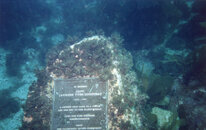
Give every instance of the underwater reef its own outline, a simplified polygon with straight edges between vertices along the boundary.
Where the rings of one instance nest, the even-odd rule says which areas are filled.
[[[17,129],[24,130],[35,129],[45,130],[50,129],[51,122],[53,79],[58,78],[78,78],[97,77],[104,81],[109,81],[108,127],[112,130],[183,130],[206,129],[206,105],[205,101],[206,97],[206,0],[117,0],[82,0],[77,2],[76,0],[49,0],[43,1],[39,0],[33,1],[23,0],[7,1],[3,0],[0,4],[0,99],[0,129],[4,130]]]

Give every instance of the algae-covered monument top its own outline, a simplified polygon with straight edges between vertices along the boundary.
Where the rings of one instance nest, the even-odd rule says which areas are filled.
[[[55,110],[58,114],[62,111],[72,111],[63,116],[69,120],[63,120],[70,124],[68,128],[81,128],[89,129],[89,127],[95,127],[98,129],[110,129],[114,130],[127,129],[133,130],[137,129],[141,129],[145,127],[144,122],[144,116],[141,108],[144,106],[147,96],[140,91],[137,82],[137,78],[135,73],[132,69],[133,63],[132,57],[130,53],[121,47],[122,38],[117,34],[107,38],[99,35],[85,38],[73,44],[74,45],[62,44],[58,45],[51,50],[47,55],[47,68],[42,72],[37,73],[38,81],[31,86],[27,101],[23,111],[25,112],[22,129],[51,129],[52,126],[54,129],[61,128],[51,123],[62,121],[56,119]],[[61,101],[61,97],[71,103],[62,106]],[[89,120],[93,122],[88,126],[79,120]],[[86,83],[81,84],[83,79],[85,80],[90,79],[90,86]],[[63,85],[65,81],[70,81],[66,83],[66,87]],[[96,116],[96,120],[92,121],[94,116]],[[92,97],[97,99],[92,101]],[[94,95],[91,97],[85,95],[87,95]],[[97,89],[99,85],[101,89]],[[90,111],[94,109],[94,113]],[[77,89],[79,85],[80,89]],[[68,89],[69,86],[72,89]],[[60,81],[56,79],[61,79]]]

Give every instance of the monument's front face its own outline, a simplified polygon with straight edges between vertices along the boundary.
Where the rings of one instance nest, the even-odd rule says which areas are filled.
[[[56,47],[48,54],[47,59],[48,60],[45,74],[39,75],[37,83],[30,87],[30,91],[28,97],[27,102],[24,109],[25,113],[22,129],[65,130],[125,130],[142,129],[143,125],[142,125],[144,116],[142,114],[141,108],[147,97],[139,91],[135,72],[132,70],[133,64],[132,56],[114,41],[119,39],[106,38],[102,36],[92,36],[84,39],[70,46],[61,45]],[[42,79],[48,76],[50,80]]]
[[[52,123],[51,129],[54,130],[60,130],[64,129],[69,130],[106,130],[107,128],[107,99],[108,95],[107,91],[108,87],[107,82],[103,82],[101,81],[97,78],[78,78],[74,79],[60,79],[54,80],[53,103],[52,117],[51,121]]]

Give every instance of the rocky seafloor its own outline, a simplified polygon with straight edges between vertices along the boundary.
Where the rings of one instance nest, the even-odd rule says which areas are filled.
[[[73,44],[73,45],[65,43],[58,45],[52,49],[50,51],[47,56],[47,65],[46,69],[39,73],[38,81],[31,86],[27,101],[24,107],[24,119],[22,129],[49,129],[51,124],[50,120],[52,107],[52,80],[56,78],[67,79],[87,77],[98,77],[104,81],[109,81],[109,86],[108,91],[109,95],[108,102],[108,128],[111,129],[168,129],[182,129],[186,128],[191,129],[198,127],[199,128],[205,128],[204,120],[195,125],[196,116],[200,114],[204,118],[204,97],[205,92],[204,85],[204,81],[195,81],[199,83],[194,83],[193,79],[187,86],[184,82],[186,80],[183,73],[159,73],[157,68],[154,67],[154,64],[148,55],[151,53],[155,53],[156,48],[150,51],[146,50],[139,51],[133,54],[133,56],[121,46],[123,39],[117,34],[115,34],[107,38],[100,35],[85,38]],[[190,52],[189,50],[177,51],[162,47],[161,48],[166,52],[164,59],[155,62],[160,62],[164,65],[170,63],[173,65],[181,65],[178,62],[180,56],[182,61],[187,59]],[[199,85],[202,84],[199,89],[194,90],[189,88],[185,89],[185,87],[193,87],[190,85]],[[199,96],[200,93],[201,98],[195,96]],[[197,109],[191,109],[195,107]]]
[[[26,26],[17,26],[21,23],[9,21],[7,25],[11,25],[13,31],[18,31],[17,37],[11,33],[1,36],[0,48],[0,129],[4,130],[31,129],[49,129],[50,122],[51,98],[51,83],[53,77],[69,78],[88,77],[97,76],[104,80],[111,80],[110,92],[109,128],[114,129],[128,130],[139,129],[178,129],[182,130],[189,129],[205,129],[206,110],[206,52],[206,36],[205,0],[194,1],[190,0],[175,1],[175,0],[150,2],[152,0],[138,1],[107,1],[81,2],[76,6],[74,1],[63,1],[47,0],[44,4],[39,6],[40,12],[32,12],[30,17],[35,19],[23,20]],[[30,4],[29,3],[19,4],[19,8],[24,5],[30,7]],[[42,11],[46,13],[43,17],[38,18]],[[32,26],[27,30],[19,30],[19,28],[27,28],[27,26]],[[40,19],[35,25],[29,22]],[[5,24],[0,31],[5,30],[7,24]],[[46,12],[49,7],[52,11]],[[9,40],[3,40],[8,36]],[[52,17],[48,17],[50,12]]]

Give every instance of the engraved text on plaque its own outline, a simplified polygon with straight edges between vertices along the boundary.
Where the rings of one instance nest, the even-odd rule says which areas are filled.
[[[103,82],[96,78],[81,78],[79,79],[59,79],[54,81],[53,105],[52,116],[52,124],[51,129],[54,130],[106,130],[107,128],[107,82]]]

